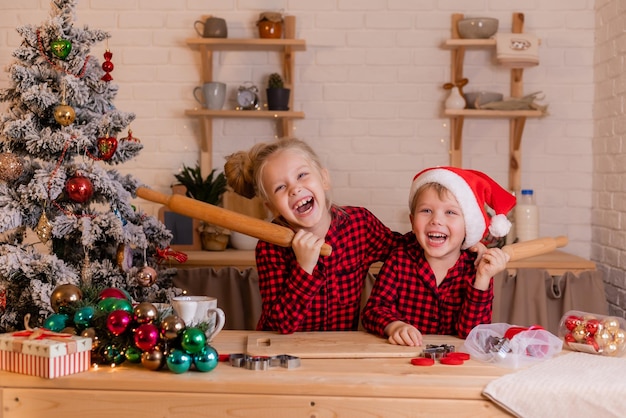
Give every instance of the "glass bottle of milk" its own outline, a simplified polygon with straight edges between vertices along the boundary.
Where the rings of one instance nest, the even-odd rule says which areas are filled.
[[[515,208],[515,212],[516,230],[519,243],[520,242],[531,240],[539,238],[539,213],[538,208],[535,202],[534,194],[532,189],[523,189]]]

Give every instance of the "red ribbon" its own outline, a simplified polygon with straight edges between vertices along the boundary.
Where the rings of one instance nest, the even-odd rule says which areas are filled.
[[[35,328],[35,329],[16,332],[13,333],[12,336],[17,337],[24,337],[28,339],[40,340],[44,339],[67,338],[71,338],[73,334],[63,333],[58,333],[43,329],[39,328]]]
[[[183,263],[187,261],[188,257],[185,253],[178,251],[173,250],[169,246],[164,249],[156,248],[157,257],[161,259],[158,263],[160,264],[163,260],[166,260],[170,258],[174,258],[176,260],[180,263]]]

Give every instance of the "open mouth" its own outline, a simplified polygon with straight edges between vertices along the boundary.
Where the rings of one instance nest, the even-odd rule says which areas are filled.
[[[298,202],[295,206],[294,210],[299,214],[304,214],[311,210],[313,207],[314,201],[312,197],[308,197]]]
[[[441,244],[445,242],[447,238],[447,235],[440,233],[429,233],[427,234],[428,240],[432,243],[437,244]]]

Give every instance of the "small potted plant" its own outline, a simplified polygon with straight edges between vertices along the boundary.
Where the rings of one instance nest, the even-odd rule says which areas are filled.
[[[179,184],[185,187],[185,196],[217,206],[221,205],[222,201],[222,197],[226,190],[227,185],[224,173],[217,174],[215,168],[204,180],[199,165],[192,167],[183,166],[181,172],[174,175]],[[229,241],[230,230],[202,221],[199,228],[203,250],[220,251],[226,249]]]
[[[268,109],[271,110],[277,110],[281,111],[289,110],[289,105],[290,89],[284,87],[284,83],[280,74],[276,73],[271,73],[268,79],[268,85],[266,90]]]

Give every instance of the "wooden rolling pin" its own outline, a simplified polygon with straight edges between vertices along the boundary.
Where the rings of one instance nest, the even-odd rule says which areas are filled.
[[[204,221],[266,241],[284,247],[290,247],[295,234],[291,229],[259,219],[248,216],[197,200],[181,195],[168,195],[140,186],[137,190],[137,196],[147,200],[165,205],[173,212]],[[332,252],[332,247],[324,243],[319,254],[326,256]]]
[[[557,248],[563,247],[568,244],[568,238],[564,236],[559,236],[554,238],[550,237],[545,237],[503,246],[502,250],[510,256],[509,262],[539,255],[553,251]]]

